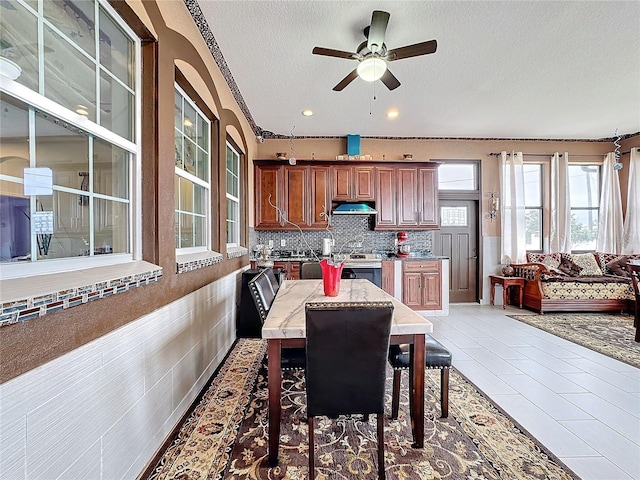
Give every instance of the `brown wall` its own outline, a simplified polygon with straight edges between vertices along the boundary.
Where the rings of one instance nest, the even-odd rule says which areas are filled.
[[[227,132],[247,158],[253,158],[256,145],[255,137],[182,0],[164,0],[160,2],[112,1],[112,5],[143,40],[143,132],[142,163],[143,259],[163,267],[163,279],[158,283],[24,322],[3,327],[0,348],[2,363],[0,383],[54,359],[119,327],[197,290],[206,285],[247,265],[248,257],[225,260],[220,264],[177,275],[174,230],[174,82],[177,68],[218,122],[218,131],[212,137],[221,139],[218,154],[221,159],[219,170],[225,167],[225,141]],[[222,212],[226,212],[224,178],[221,174],[220,188],[213,187],[212,210],[214,214],[214,250],[225,252],[226,228]]]

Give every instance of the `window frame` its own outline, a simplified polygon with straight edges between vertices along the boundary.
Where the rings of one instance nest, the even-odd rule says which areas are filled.
[[[597,169],[597,179],[596,183],[598,190],[596,197],[596,207],[574,207],[571,201],[572,199],[571,195],[572,189],[569,190],[570,208],[570,217],[573,218],[573,211],[595,211],[599,219],[600,213],[600,197],[602,189],[602,182],[603,178],[602,171],[602,164],[586,163],[570,163],[568,166],[568,174],[569,178],[572,167],[592,167]],[[596,231],[596,238],[594,238],[594,249],[574,249],[575,243],[572,231],[571,252],[574,253],[591,252],[595,251],[595,243],[597,236],[597,228]]]
[[[524,167],[535,165],[538,167],[538,180],[540,188],[539,194],[540,204],[538,205],[529,204],[527,201],[527,195],[525,195],[525,202],[524,206],[525,214],[525,238],[527,234],[526,221],[527,213],[530,211],[539,211],[539,220],[538,224],[540,237],[539,236],[540,249],[526,249],[527,252],[543,252],[544,248],[544,225],[545,217],[544,212],[545,176],[545,169],[543,163],[535,162],[524,162]]]
[[[112,20],[131,40],[134,50],[132,58],[135,63],[133,76],[134,108],[134,123],[133,141],[126,139],[97,123],[44,96],[36,91],[4,76],[0,76],[0,91],[37,110],[57,118],[106,142],[123,149],[132,156],[128,189],[129,193],[129,252],[107,255],[81,256],[43,260],[32,259],[28,262],[12,262],[2,263],[2,279],[26,277],[37,275],[110,265],[114,265],[142,260],[142,188],[141,184],[142,160],[142,43],[139,37],[106,0],[96,0],[96,10],[102,8],[110,16]],[[29,125],[29,136],[32,143],[35,137],[31,119]],[[99,82],[102,69],[98,68],[96,72],[96,82]],[[33,151],[29,160],[33,165]],[[40,82],[39,91],[43,88]]]
[[[207,176],[208,177],[206,181],[177,166],[174,160],[174,175],[180,179],[184,179],[205,189],[205,210],[204,215],[205,223],[204,227],[205,237],[204,245],[187,247],[179,247],[176,242],[176,256],[187,255],[192,253],[196,253],[213,251],[212,248],[213,237],[212,232],[213,228],[212,207],[211,209],[213,184],[212,185],[213,171],[212,150],[213,120],[207,116],[205,112],[199,107],[195,99],[181,87],[177,81],[174,84],[174,90],[181,94],[183,101],[186,101],[207,124],[208,130],[206,151],[208,155]],[[177,130],[174,125],[174,144]],[[184,103],[181,112],[184,118]],[[174,213],[178,214],[176,209],[174,203]],[[179,191],[174,192],[177,198]]]
[[[225,230],[226,236],[225,241],[227,250],[239,247],[242,247],[242,229],[243,219],[242,210],[244,206],[242,202],[242,153],[227,139],[225,150],[225,200],[227,204],[227,208],[225,212]],[[229,186],[227,181],[228,175],[233,173],[228,170],[227,165],[227,158],[229,151],[233,154],[237,163],[237,185],[238,197],[233,197],[229,192]],[[237,219],[234,230],[237,242],[228,242],[229,221],[228,214],[228,210],[230,201],[237,205]]]

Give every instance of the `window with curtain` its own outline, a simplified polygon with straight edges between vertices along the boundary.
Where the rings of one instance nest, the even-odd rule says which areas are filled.
[[[227,231],[227,247],[233,247],[240,246],[240,155],[232,146],[228,141],[226,147],[226,185],[227,215],[226,221]]]
[[[528,163],[523,165],[524,182],[525,220],[526,251],[542,251],[543,197],[542,164],[536,164]]]
[[[211,187],[210,182],[210,122],[202,112],[176,83],[175,88],[174,130],[175,148],[175,220],[176,252],[180,254],[209,250],[211,237],[210,204]]]
[[[601,167],[597,165],[578,165],[574,164],[568,166],[570,191],[571,223],[571,239],[572,251],[591,251],[595,249],[598,226],[601,174]]]
[[[3,264],[3,277],[22,276],[54,270],[58,271],[77,269],[79,264],[101,264],[131,259],[140,248],[135,233],[139,228],[140,219],[133,217],[137,203],[134,174],[139,157],[139,143],[135,130],[141,114],[135,104],[140,89],[139,41],[105,1],[57,2],[36,0],[29,2],[10,2],[12,8],[3,8],[0,18],[0,32],[3,49],[16,65],[13,79],[5,79],[0,96],[3,117],[0,126],[2,153],[0,160],[0,215],[3,220],[0,250],[0,260]],[[47,177],[49,190],[31,190],[33,175]]]

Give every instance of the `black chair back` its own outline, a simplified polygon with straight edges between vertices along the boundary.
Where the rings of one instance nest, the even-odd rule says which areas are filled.
[[[264,271],[271,284],[273,293],[277,293],[278,289],[279,289],[280,283],[275,273],[273,268],[265,268]]]
[[[275,296],[271,283],[264,269],[248,282],[248,286],[255,304],[262,323],[266,320],[267,315]]]
[[[326,415],[384,413],[386,367],[393,310],[393,304],[389,302],[372,302],[370,303],[311,303],[306,305],[306,335],[307,357],[306,384],[308,417]]]
[[[305,262],[301,264],[300,275],[300,279],[322,279],[322,273],[320,265],[318,262]]]

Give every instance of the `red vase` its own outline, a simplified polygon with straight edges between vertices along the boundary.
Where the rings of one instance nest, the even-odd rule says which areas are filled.
[[[338,295],[340,288],[340,281],[344,263],[332,264],[334,263],[329,263],[327,259],[320,260],[320,265],[322,272],[324,292],[326,296],[334,297]]]

